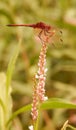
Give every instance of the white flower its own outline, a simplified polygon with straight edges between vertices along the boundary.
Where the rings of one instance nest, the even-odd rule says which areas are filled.
[[[35,77],[37,79],[40,77],[36,74]]]
[[[47,101],[48,99],[48,97],[46,95],[44,98],[44,101]]]
[[[48,68],[45,68],[45,74],[48,70]]]
[[[31,125],[30,127],[29,125],[29,130],[33,130],[33,125]]]

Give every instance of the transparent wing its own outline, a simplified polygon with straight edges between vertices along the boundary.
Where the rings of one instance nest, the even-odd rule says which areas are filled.
[[[56,28],[52,28],[51,32],[52,30],[52,33],[54,29],[55,31],[54,35],[50,38],[50,43],[54,45],[58,45],[63,43],[63,36],[62,35],[63,33],[60,29]]]
[[[51,44],[55,44],[62,43],[63,42],[62,37],[62,31],[56,28],[52,28],[48,31],[47,31],[43,29],[34,29],[34,34],[36,39],[40,42],[46,42]]]

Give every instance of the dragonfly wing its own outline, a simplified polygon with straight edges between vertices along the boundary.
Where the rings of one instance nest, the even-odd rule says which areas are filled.
[[[55,28],[51,28],[51,30],[49,31],[47,31],[43,29],[34,29],[34,35],[37,36],[38,39],[42,42],[55,43],[63,42],[62,41],[62,37],[61,39],[62,35],[62,31],[61,33],[60,30]]]

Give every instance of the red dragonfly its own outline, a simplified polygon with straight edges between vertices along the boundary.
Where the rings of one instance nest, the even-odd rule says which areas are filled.
[[[42,42],[50,40],[48,39],[50,38],[55,34],[56,30],[49,25],[48,25],[43,22],[39,22],[35,24],[9,24],[6,26],[13,27],[20,26],[31,27],[35,29],[39,29],[40,31],[38,35],[39,38]],[[62,33],[61,30],[60,33]]]

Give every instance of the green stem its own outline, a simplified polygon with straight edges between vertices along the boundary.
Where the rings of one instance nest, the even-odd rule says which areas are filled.
[[[70,125],[68,125],[68,127],[74,130],[76,130],[76,128]]]

